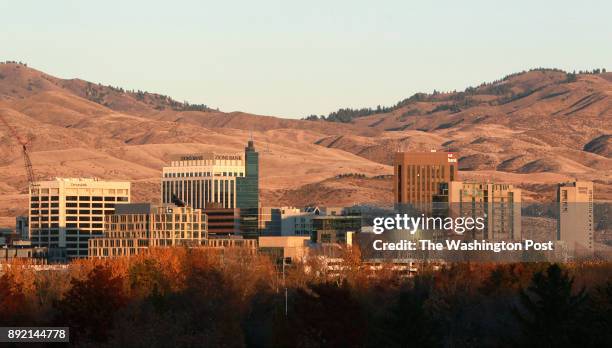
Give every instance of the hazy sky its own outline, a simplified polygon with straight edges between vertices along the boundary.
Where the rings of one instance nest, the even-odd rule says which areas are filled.
[[[38,1],[0,1],[0,60],[21,60],[38,69],[61,78],[79,77],[94,82],[167,94],[179,100],[201,103],[227,111],[240,111],[288,117],[302,117],[313,113],[326,114],[339,108],[390,105],[419,91],[463,89],[467,86],[497,79],[507,74],[534,67],[556,67],[568,70],[612,67],[612,1],[518,1],[356,1],[263,1],[177,1],[104,1],[66,0]]]

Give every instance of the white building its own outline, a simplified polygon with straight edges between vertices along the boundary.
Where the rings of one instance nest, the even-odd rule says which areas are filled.
[[[104,215],[114,213],[115,204],[130,203],[130,182],[103,181],[96,179],[72,178],[58,178],[54,180],[34,182],[30,185],[29,206],[29,237],[34,247],[47,247],[51,250],[65,250],[65,254],[69,259],[88,256],[88,238],[102,236],[104,228]]]
[[[170,166],[164,167],[162,171],[161,191],[162,195],[161,200],[164,204],[174,203],[173,197],[177,198],[196,209],[205,209],[207,204],[214,203],[217,208],[236,208],[237,197],[236,178],[245,176],[245,162],[243,153],[202,153],[180,156],[171,162]]]

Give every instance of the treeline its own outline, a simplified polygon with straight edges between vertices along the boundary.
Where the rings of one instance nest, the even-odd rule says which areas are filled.
[[[28,66],[27,63],[25,63],[21,61],[12,61],[8,60],[1,63],[4,64],[15,64],[20,65],[26,67]]]
[[[86,99],[108,107],[112,107],[112,100],[106,98],[112,94],[119,95],[126,94],[142,102],[151,106],[157,110],[164,110],[168,108],[175,111],[204,111],[202,112],[212,111],[212,109],[205,104],[191,104],[187,101],[181,102],[177,101],[166,95],[138,90],[126,90],[120,87],[115,87],[110,85],[106,86],[99,83],[94,84],[88,81],[84,91]]]
[[[612,265],[608,263],[582,263],[563,266],[537,263],[511,264],[455,264],[436,269],[426,265],[419,266],[419,274],[411,278],[400,277],[390,265],[374,271],[361,263],[359,250],[341,248],[335,268],[325,267],[324,259],[311,257],[307,263],[286,266],[284,278],[281,269],[264,256],[235,251],[222,253],[195,249],[154,250],[149,254],[127,259],[75,261],[64,271],[35,271],[23,263],[5,267],[0,282],[0,326],[70,326],[72,345],[94,347],[189,347],[193,346],[216,347],[322,347],[489,346],[493,347],[530,346],[610,346],[612,342]]]
[[[564,83],[575,82],[578,74],[595,74],[606,73],[606,69],[580,70],[577,74],[576,71],[569,73],[561,69],[553,68],[535,68],[507,75],[500,79],[489,82],[484,82],[477,86],[472,87],[468,87],[463,91],[456,91],[442,92],[435,90],[431,93],[417,93],[389,107],[381,106],[380,105],[375,108],[363,108],[359,109],[345,108],[332,112],[326,116],[312,114],[301,119],[313,121],[320,120],[335,122],[349,123],[358,118],[378,114],[392,112],[407,105],[417,102],[447,102],[451,101],[454,103],[446,103],[437,105],[434,109],[427,113],[432,113],[440,111],[449,111],[452,113],[456,113],[473,106],[479,105],[480,103],[468,97],[476,95],[493,95],[503,97],[498,100],[483,102],[488,105],[495,105],[504,104],[521,98],[531,94],[537,90],[529,89],[519,92],[514,92],[511,85],[504,83],[515,77],[530,72],[536,71],[545,72],[555,72],[567,74]],[[413,109],[408,111],[399,117],[405,118],[409,116],[422,114],[419,110]]]

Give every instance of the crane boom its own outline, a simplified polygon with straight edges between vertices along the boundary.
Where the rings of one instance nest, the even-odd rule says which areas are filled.
[[[29,156],[27,147],[29,144],[29,142],[22,138],[17,132],[6,120],[1,114],[0,116],[0,121],[4,124],[18,144],[21,146],[21,150],[28,181],[30,185],[35,181],[35,176],[32,165],[31,160]]]

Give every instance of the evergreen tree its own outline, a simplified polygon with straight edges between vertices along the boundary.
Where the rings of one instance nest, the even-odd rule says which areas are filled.
[[[538,272],[534,274],[531,284],[527,290],[521,289],[519,293],[521,308],[515,308],[515,313],[523,327],[527,345],[536,346],[564,346],[580,343],[580,336],[575,330],[577,320],[586,298],[584,288],[573,295],[573,286],[574,280],[556,264],[552,264],[545,272]]]

